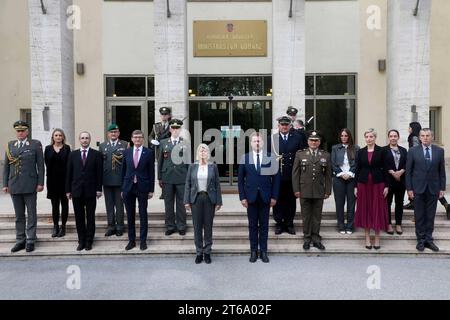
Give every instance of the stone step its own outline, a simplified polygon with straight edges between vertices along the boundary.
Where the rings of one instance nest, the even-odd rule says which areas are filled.
[[[233,219],[237,217],[246,217],[246,212],[242,211],[217,211],[215,217],[220,217],[226,219]],[[0,213],[0,222],[14,221],[15,217],[14,213]],[[149,212],[148,216],[150,220],[154,220],[163,219],[165,216],[165,212]],[[46,212],[44,213],[38,213],[38,221],[46,221],[52,218],[51,213]],[[326,220],[331,219],[329,220],[336,219],[336,212],[323,212],[322,219]],[[404,220],[411,220],[414,216],[413,211],[405,211],[403,216]],[[96,220],[106,220],[106,212],[96,212]],[[436,220],[447,220],[446,213],[442,212],[438,212],[436,215]],[[296,218],[299,219],[301,218],[301,212],[296,212]],[[74,216],[73,212],[69,212],[69,218]]]
[[[37,246],[35,251],[27,254],[24,250],[13,254],[10,251],[10,246],[4,244],[0,244],[0,257],[28,257],[32,256],[53,257],[77,257],[88,256],[92,257],[99,256],[119,256],[124,257],[138,255],[183,255],[187,254],[195,256],[195,248],[193,244],[171,245],[157,245],[150,242],[147,250],[142,251],[138,248],[128,251],[124,249],[124,243],[117,241],[112,242],[102,242],[94,243],[93,250],[77,252],[73,244],[67,244],[56,246]],[[301,244],[289,244],[269,243],[268,254],[288,254],[318,256],[323,256],[336,254],[345,255],[351,255],[353,254],[375,256],[380,255],[400,255],[421,256],[450,257],[450,246],[443,247],[439,241],[435,242],[441,249],[437,254],[427,249],[422,253],[418,253],[413,244],[400,243],[394,242],[383,242],[380,250],[368,250],[359,242],[348,243],[348,241],[344,243],[332,240],[324,240],[323,243],[326,247],[326,251],[321,251],[315,248],[308,251],[303,250]],[[214,244],[212,251],[213,258],[217,255],[246,254],[242,258],[244,262],[248,260],[249,248],[249,244]],[[272,256],[272,261],[277,259]]]
[[[149,241],[156,244],[179,245],[186,243],[193,243],[194,239],[194,235],[192,230],[188,230],[185,236],[174,234],[168,237],[161,233],[149,233],[148,238]],[[215,243],[248,243],[248,232],[230,231],[232,232],[220,231],[214,230],[213,237]],[[57,246],[68,243],[77,243],[78,239],[76,233],[70,233],[62,238],[53,238],[48,234],[37,234],[39,244],[44,245]],[[321,232],[321,236],[328,241],[354,242],[355,241],[362,242],[365,238],[363,230],[350,235],[344,235],[334,232]],[[275,235],[273,232],[269,234],[269,240],[279,243],[299,243],[303,241],[303,236],[301,232],[294,235],[283,234],[281,235]],[[416,239],[414,233],[406,233],[402,235],[390,235],[382,233],[381,237],[381,241],[390,241],[415,243]],[[126,232],[122,237],[113,236],[105,238],[103,234],[96,233],[95,242],[121,242],[126,243],[128,240]],[[435,240],[450,244],[450,234],[446,233],[434,233]],[[15,238],[8,235],[2,235],[0,238],[0,243],[8,243],[12,246],[15,242]],[[138,239],[140,235],[137,233]]]
[[[214,221],[214,226],[215,230],[242,231],[248,231],[248,222],[246,217],[242,217],[237,219],[224,219],[216,218]],[[149,233],[158,232],[162,233],[165,231],[164,220],[149,220]],[[15,233],[15,222],[2,222],[0,225],[0,235],[9,235],[13,236]],[[435,221],[435,232],[446,232],[450,234],[450,220]],[[336,221],[332,220],[323,220],[321,224],[321,231],[336,231]],[[50,234],[53,228],[53,224],[38,224],[38,233]],[[402,226],[404,232],[413,232],[415,228],[415,224],[411,221],[405,221]],[[96,231],[100,233],[106,233],[107,225],[106,221],[98,221],[96,224]],[[67,224],[67,232],[75,232],[75,222],[70,220]],[[302,225],[301,220],[295,220],[294,223],[297,231],[301,231]],[[273,231],[276,223],[271,219],[269,222],[269,230]],[[187,221],[188,228],[192,228],[192,222],[190,218]],[[136,226],[139,227],[139,221],[136,221]]]

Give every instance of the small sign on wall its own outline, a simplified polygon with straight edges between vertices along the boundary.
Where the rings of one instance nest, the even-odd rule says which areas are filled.
[[[263,20],[222,20],[216,21],[203,20],[201,21],[194,21],[193,28],[193,38],[194,42],[193,51],[194,57],[263,57],[267,56],[267,21]]]

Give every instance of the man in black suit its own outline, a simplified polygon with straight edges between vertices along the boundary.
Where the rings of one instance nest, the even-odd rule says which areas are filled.
[[[414,209],[416,229],[416,234],[418,243],[416,247],[418,251],[423,252],[425,247],[437,252],[440,249],[434,244],[432,235],[434,228],[434,223],[438,199],[444,196],[446,185],[446,180],[444,150],[438,146],[432,145],[433,133],[430,129],[426,128],[420,131],[420,139],[422,144],[408,150],[406,169],[406,187],[410,199],[414,199]]]
[[[68,162],[66,182],[66,194],[68,199],[72,199],[75,217],[79,244],[76,251],[87,250],[91,250],[95,233],[95,214],[97,199],[102,196],[102,157],[100,152],[89,147],[90,145],[91,137],[89,133],[84,131],[79,134],[79,140],[81,148],[71,152]]]
[[[122,195],[126,207],[128,224],[128,234],[129,242],[125,249],[130,250],[136,246],[135,216],[136,214],[136,198],[139,204],[140,228],[140,250],[146,250],[147,246],[146,242],[148,230],[148,215],[147,211],[148,203],[148,199],[153,198],[155,177],[155,156],[154,149],[143,147],[144,137],[143,131],[138,130],[134,130],[131,137],[134,147],[127,149],[124,153],[124,157],[122,169],[122,175],[123,179],[122,186]]]

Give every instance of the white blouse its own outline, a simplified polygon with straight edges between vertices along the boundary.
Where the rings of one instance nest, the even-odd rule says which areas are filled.
[[[198,192],[205,191],[206,193],[207,189],[208,171],[208,165],[199,165],[198,170],[197,177],[199,189]]]

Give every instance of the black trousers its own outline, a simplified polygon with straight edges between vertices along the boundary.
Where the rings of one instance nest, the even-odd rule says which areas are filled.
[[[405,185],[401,184],[402,183],[397,183],[389,188],[389,193],[388,191],[387,199],[389,215],[389,224],[392,224],[392,210],[391,208],[394,197],[395,197],[395,217],[396,225],[401,225],[402,223],[403,211],[403,203],[406,190]]]
[[[289,181],[283,181],[280,185],[280,189],[279,198],[276,204],[273,209],[273,217],[277,224],[282,224],[286,227],[290,227],[293,226],[293,221],[295,216],[296,210],[296,198],[293,192],[292,181],[288,180]]]
[[[53,197],[49,200],[51,200],[52,208],[52,214],[53,224],[58,227],[60,216],[62,221],[62,225],[65,226],[67,222],[68,218],[68,213],[69,209],[68,200],[66,196],[64,195],[60,195],[62,196]],[[61,211],[60,209],[61,206]]]
[[[137,184],[134,184],[130,192],[123,195],[126,209],[127,213],[128,229],[128,235],[129,241],[135,241],[136,239],[135,217],[136,213],[136,200],[138,200],[139,207],[140,227],[140,241],[144,243],[147,239],[148,231],[148,214],[147,210],[148,206],[148,193],[144,193],[138,192]]]
[[[248,217],[249,225],[249,235],[250,245],[251,251],[258,251],[258,245],[261,252],[267,252],[268,244],[267,246],[268,239],[269,219],[270,205],[269,203],[265,203],[258,192],[258,195],[256,201],[252,203],[248,203],[247,213]]]
[[[95,231],[95,216],[96,204],[97,200],[96,197],[73,197],[73,205],[74,211],[79,244],[92,244],[94,239]]]
[[[195,203],[192,204],[192,217],[194,229],[194,240],[196,248],[196,254],[200,255],[204,253],[209,254],[211,253],[211,249],[213,242],[212,238],[213,234],[213,221],[215,213],[215,205],[211,201],[207,193],[198,193]]]
[[[345,180],[339,177],[333,177],[333,188],[336,207],[337,222],[339,231],[345,230],[349,231],[353,231],[353,227],[355,210],[355,200],[354,189],[356,185],[355,179]],[[347,201],[347,223],[345,223],[345,217],[344,206]]]
[[[433,241],[432,234],[434,230],[434,224],[438,199],[438,195],[430,193],[428,189],[422,194],[414,194],[414,207],[415,221],[416,233],[417,241],[424,243]]]

